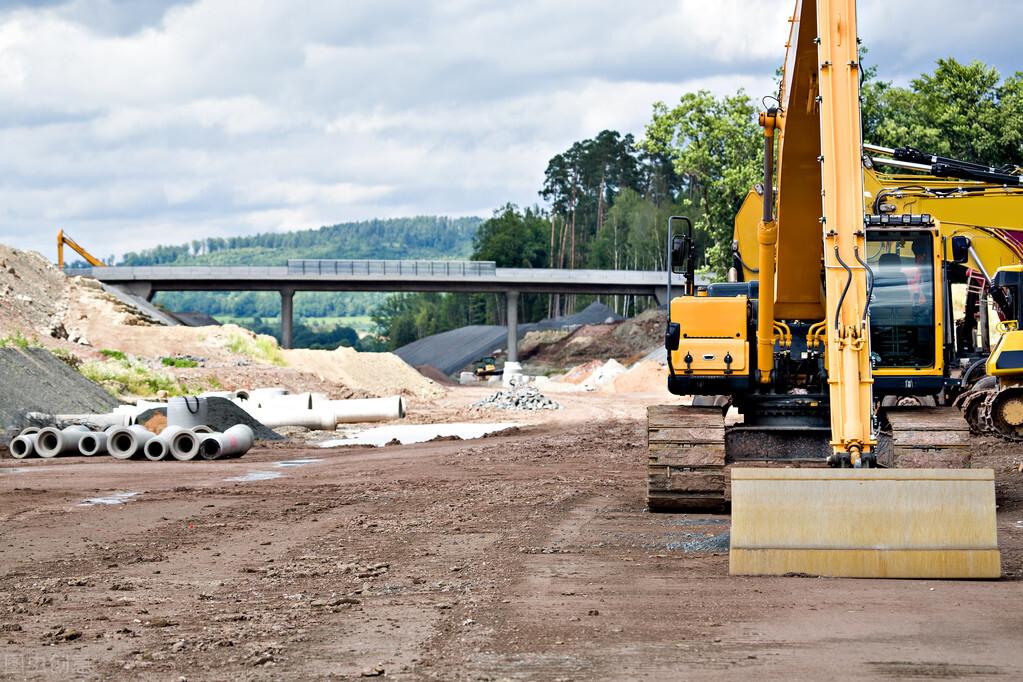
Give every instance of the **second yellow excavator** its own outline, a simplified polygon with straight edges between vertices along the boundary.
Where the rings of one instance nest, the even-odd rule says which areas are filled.
[[[831,576],[989,578],[1000,575],[992,470],[970,468],[969,427],[954,408],[914,406],[876,409],[884,397],[941,393],[949,379],[948,266],[970,260],[969,238],[946,235],[933,215],[922,213],[865,213],[860,117],[858,44],[855,0],[808,0],[796,2],[778,105],[762,114],[765,157],[761,213],[757,223],[755,278],[694,289],[692,232],[669,236],[669,267],[688,276],[684,294],[670,300],[666,339],[671,393],[697,396],[694,405],[657,406],[649,409],[648,506],[653,510],[711,510],[732,507],[730,569],[733,574],[810,574]],[[734,418],[718,402],[723,398],[742,418]]]

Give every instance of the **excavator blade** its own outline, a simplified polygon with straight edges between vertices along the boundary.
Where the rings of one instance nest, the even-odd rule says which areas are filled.
[[[803,574],[840,577],[901,578],[999,578],[1000,556],[997,544],[993,469],[942,469],[732,468],[731,473],[732,517],[729,572],[733,575],[770,575]]]

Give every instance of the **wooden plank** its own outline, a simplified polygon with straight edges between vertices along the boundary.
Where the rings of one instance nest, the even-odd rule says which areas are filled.
[[[724,418],[722,409],[718,407],[695,407],[680,405],[656,405],[647,407],[648,429],[686,426],[722,426]]]
[[[651,511],[670,512],[700,512],[704,513],[724,511],[727,504],[721,495],[668,492],[649,492],[647,499],[647,503]]]
[[[941,468],[964,469],[971,467],[971,451],[967,448],[945,448],[933,449],[903,448],[895,447],[893,460],[895,468],[909,469],[924,468]]]
[[[948,430],[939,434],[934,431],[920,430],[896,430],[893,435],[893,440],[896,447],[902,446],[915,447],[921,446],[946,447],[967,447],[970,442],[970,431],[966,430]]]
[[[675,444],[659,444],[655,443],[650,445],[649,451],[650,455],[650,464],[681,466],[725,466],[725,449],[723,444],[719,445],[700,444],[688,446],[683,446]]]
[[[682,470],[671,467],[651,467],[648,477],[648,487],[652,490],[687,492],[720,492],[724,490],[725,484],[725,477],[723,471]]]
[[[692,443],[724,443],[725,429],[721,426],[714,427],[696,426],[680,426],[676,427],[665,427],[651,428],[648,432],[648,443],[677,443],[681,444]]]

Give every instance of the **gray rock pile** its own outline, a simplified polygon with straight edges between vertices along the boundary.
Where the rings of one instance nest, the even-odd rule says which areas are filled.
[[[477,408],[491,408],[511,410],[528,410],[532,411],[547,409],[561,409],[561,405],[545,396],[536,388],[530,385],[518,385],[491,395],[473,404]]]

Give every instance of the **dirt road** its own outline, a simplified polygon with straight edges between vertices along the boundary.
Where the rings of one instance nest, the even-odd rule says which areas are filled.
[[[476,441],[340,450],[278,448],[255,451],[241,460],[184,464],[81,460],[0,462],[0,679],[351,679],[377,675],[400,679],[670,679],[1023,678],[1023,491],[1010,448],[994,448],[976,464],[995,466],[999,480],[999,528],[1006,579],[991,582],[727,578],[727,517],[648,514],[644,510],[643,397],[595,396],[565,398],[571,408],[510,434]]]

